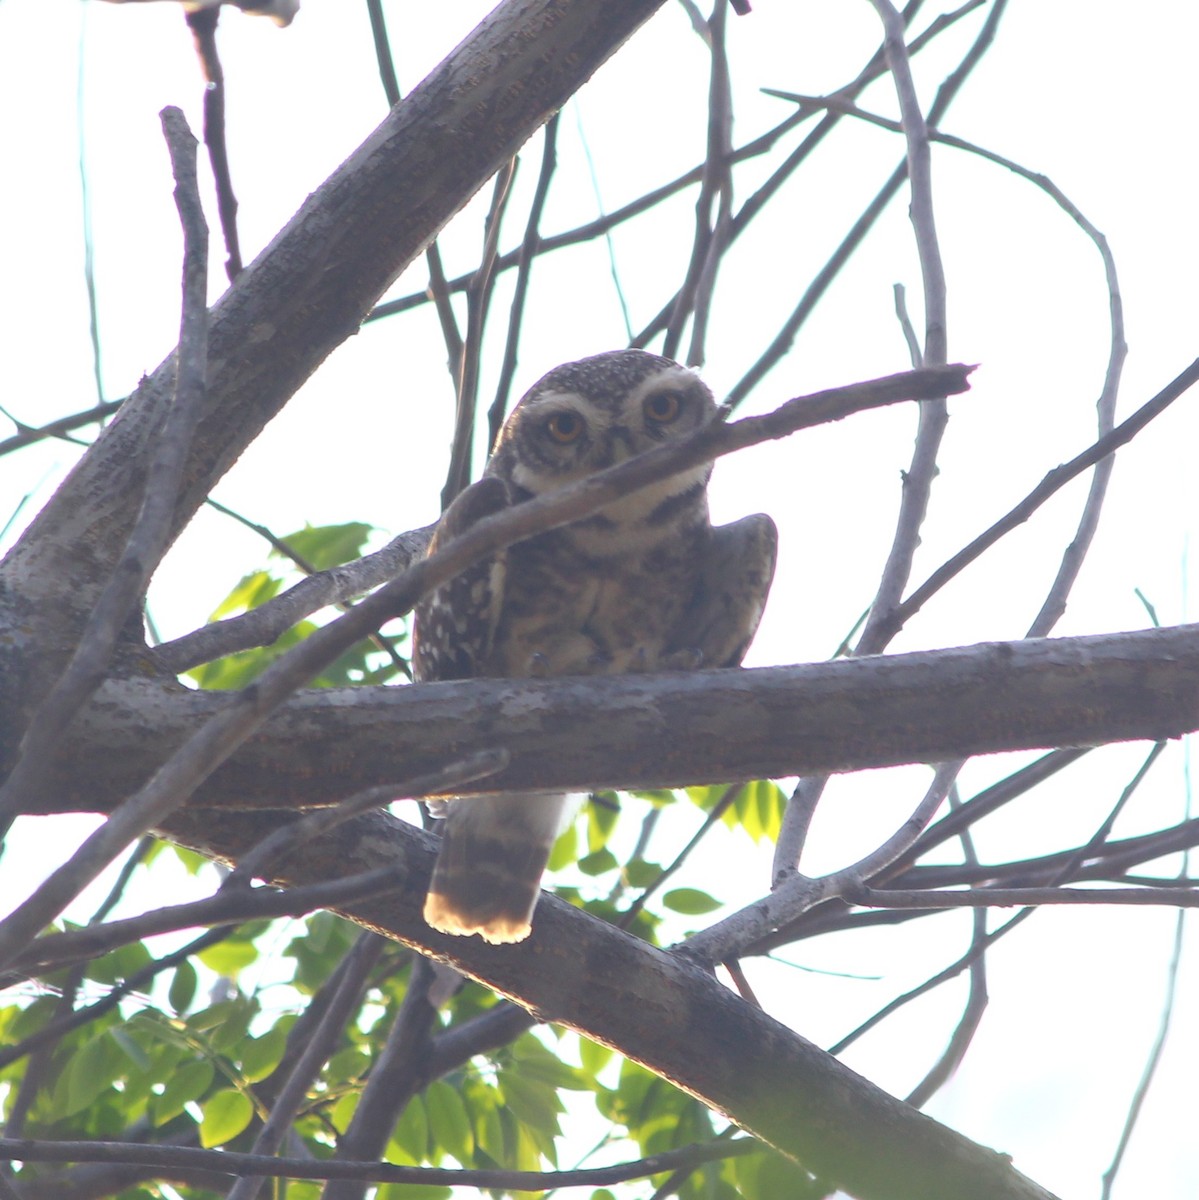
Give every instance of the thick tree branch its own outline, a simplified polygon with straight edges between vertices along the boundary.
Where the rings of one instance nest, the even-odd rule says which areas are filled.
[[[1002,751],[1174,737],[1199,727],[1199,625],[1076,638],[1021,641],[788,667],[552,680],[480,680],[395,687],[312,690],[293,697],[225,764],[196,789],[193,803],[200,806],[298,808],[332,803],[361,789],[437,769],[448,760],[491,747],[506,749],[512,760],[485,787],[550,789],[645,788],[853,770]],[[111,680],[80,716],[33,811],[106,811],[229,700],[224,695],[171,689],[150,679]],[[153,744],[139,734],[148,727],[157,730]]]
[[[531,939],[514,946],[492,947],[474,938],[455,938],[434,933],[419,916],[437,843],[431,837],[380,813],[341,826],[328,838],[302,848],[279,869],[292,883],[397,861],[398,888],[385,899],[364,901],[344,910],[352,919],[455,967],[551,1021],[565,1025],[640,1062],[800,1162],[802,1166],[864,1200],[1048,1200],[1049,1194],[1018,1174],[1003,1156],[980,1147],[894,1098],[728,990],[713,975],[683,955],[656,949],[548,895],[541,898]],[[257,839],[267,814],[227,813],[219,823],[186,811],[173,817],[171,835],[206,852],[234,860]]]

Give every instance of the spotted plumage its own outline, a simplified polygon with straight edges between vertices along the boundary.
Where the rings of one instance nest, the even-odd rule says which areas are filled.
[[[424,599],[415,611],[414,664],[417,680],[609,674],[738,665],[757,627],[773,573],[776,536],[771,518],[759,514],[717,529],[710,525],[706,490],[711,468],[707,463],[628,494],[589,517],[528,539],[467,570]],[[562,365],[541,379],[512,410],[483,477],[454,501],[439,524],[431,550],[460,534],[488,514],[570,484],[663,443],[684,437],[715,417],[713,396],[696,374],[666,358],[625,349]],[[442,931],[506,943],[526,938],[548,854],[562,821],[566,798],[558,793],[492,793],[447,801],[443,840],[425,908],[426,921]]]

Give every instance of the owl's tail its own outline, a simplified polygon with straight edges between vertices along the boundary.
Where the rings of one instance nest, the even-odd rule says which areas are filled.
[[[546,863],[567,811],[567,797],[557,793],[490,793],[447,801],[442,841],[424,908],[424,918],[434,929],[447,934],[464,936],[478,933],[487,942],[499,944],[523,941],[531,931],[531,921]]]

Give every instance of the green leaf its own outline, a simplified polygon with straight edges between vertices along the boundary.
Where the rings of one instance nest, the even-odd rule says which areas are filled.
[[[185,868],[190,876],[197,876],[201,869],[210,865],[210,860],[196,852],[178,845],[168,844],[178,860]]]
[[[238,1047],[242,1074],[251,1082],[257,1082],[270,1074],[282,1059],[286,1044],[286,1033],[277,1025],[259,1037],[245,1039]]]
[[[583,1069],[593,1081],[602,1068],[612,1059],[614,1053],[610,1048],[580,1036],[579,1045],[580,1061]]]
[[[253,1107],[249,1098],[241,1092],[234,1089],[224,1089],[214,1094],[203,1106],[203,1115],[199,1133],[202,1147],[208,1149],[224,1144],[236,1137],[247,1128],[253,1117]]]
[[[587,821],[588,825],[587,842],[589,852],[594,852],[603,848],[616,825],[619,817],[619,811],[616,805],[616,794],[611,792],[599,793],[587,806]]]
[[[209,618],[210,622],[218,621],[229,616],[252,610],[274,597],[281,589],[282,581],[265,570],[259,570],[243,577],[229,594],[211,614]]]
[[[355,1081],[365,1074],[370,1065],[370,1056],[358,1047],[348,1047],[331,1056],[326,1069],[326,1079],[331,1083],[341,1083]]]
[[[633,859],[625,866],[623,874],[625,882],[628,886],[636,888],[644,888],[649,886],[658,879],[662,872],[662,868],[659,864],[640,859]]]
[[[71,1057],[63,1079],[55,1090],[56,1107],[62,1116],[72,1116],[89,1107],[121,1076],[127,1060],[116,1042],[106,1029],[93,1038]]]
[[[195,997],[198,984],[197,972],[190,960],[185,960],[175,968],[168,992],[168,1001],[175,1013],[183,1013],[189,1008]]]
[[[186,1021],[188,1028],[207,1035],[208,1044],[217,1051],[233,1048],[245,1035],[251,1021],[258,1011],[258,1003],[239,998],[222,1001],[188,1017]]]
[[[388,1157],[399,1164],[419,1165],[427,1160],[429,1148],[429,1127],[424,1104],[420,1096],[414,1096],[409,1101],[396,1125],[389,1142]]]
[[[629,793],[638,799],[646,801],[659,808],[675,803],[677,798],[675,793],[668,789],[649,789],[633,791]]]
[[[163,1091],[152,1104],[152,1118],[154,1126],[161,1126],[179,1114],[189,1102],[197,1100],[206,1092],[214,1076],[214,1066],[206,1059],[194,1059],[179,1066],[167,1079]]]
[[[321,526],[306,525],[303,529],[287,535],[280,539],[286,546],[318,570],[324,570],[359,557],[374,527],[361,522]],[[272,548],[271,554],[273,558],[288,558],[281,552]]]
[[[501,1075],[501,1087],[505,1101],[513,1113],[525,1126],[555,1135],[560,1132],[558,1114],[565,1110],[554,1088],[525,1077],[508,1069]]]
[[[57,997],[45,996],[35,1000],[24,1009],[13,1013],[5,1033],[5,1040],[10,1043],[19,1041],[35,1033],[54,1017],[58,1002]]]
[[[580,858],[577,864],[580,871],[589,876],[597,876],[616,869],[619,864],[612,852],[605,847]]]
[[[547,870],[552,871],[560,870],[574,862],[578,857],[578,832],[575,824],[570,824],[559,836],[552,847],[547,866]]]
[[[591,1090],[592,1084],[579,1069],[565,1063],[531,1034],[525,1034],[512,1046],[512,1063],[508,1070],[509,1074],[515,1068],[523,1077],[545,1084],[553,1088],[582,1091]]]
[[[233,938],[228,938],[202,950],[196,956],[201,963],[217,974],[234,980],[242,969],[256,962],[259,957],[259,952],[252,942]]]
[[[434,1144],[444,1149],[460,1162],[465,1163],[469,1161],[472,1142],[470,1123],[465,1105],[459,1092],[443,1080],[437,1080],[430,1084],[424,1095],[425,1107]]]
[[[329,1120],[336,1130],[344,1131],[348,1128],[361,1098],[361,1091],[351,1091],[342,1095],[333,1106],[329,1114]]]
[[[722,903],[703,891],[692,888],[678,888],[665,893],[662,899],[666,907],[676,912],[687,915],[697,915],[711,912],[721,907]]]
[[[147,965],[151,960],[151,956],[146,946],[139,941],[121,947],[93,961],[88,969],[88,977],[93,981],[106,984],[115,984],[123,981]]]

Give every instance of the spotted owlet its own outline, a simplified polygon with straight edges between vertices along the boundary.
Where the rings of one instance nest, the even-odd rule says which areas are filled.
[[[533,536],[468,569],[426,597],[416,608],[413,659],[417,680],[614,674],[739,665],[759,622],[775,566],[776,530],[770,517],[758,514],[715,529],[710,522],[706,492],[710,463],[653,483],[572,524]],[[713,395],[695,373],[668,359],[635,349],[605,353],[556,368],[539,381],[511,411],[483,477],[452,502],[435,531],[431,551],[502,508],[558,489],[656,446],[685,437],[715,417]],[[426,921],[439,931],[502,943],[523,940],[529,933],[542,874],[566,810],[567,797],[557,792],[489,793],[447,801],[443,838],[424,910]]]

